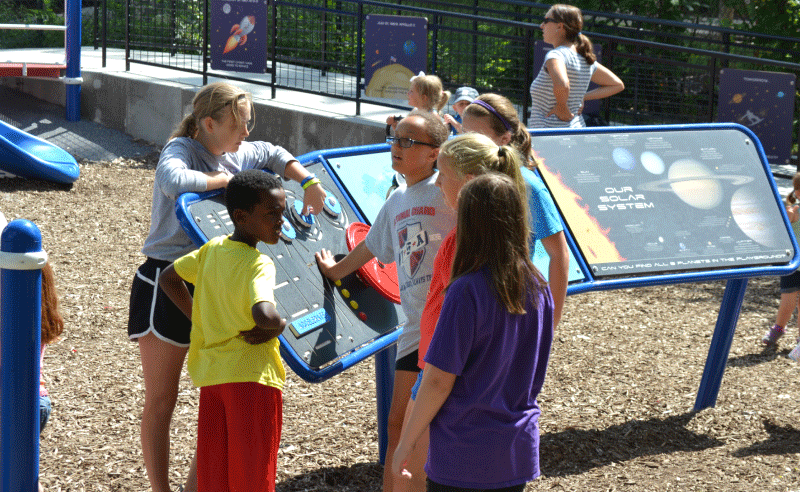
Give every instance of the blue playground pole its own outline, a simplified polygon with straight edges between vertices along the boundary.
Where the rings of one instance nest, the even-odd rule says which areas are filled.
[[[67,0],[65,7],[65,23],[66,29],[65,36],[66,58],[66,76],[64,81],[66,85],[66,121],[80,121],[80,98],[82,78],[80,66],[81,44],[81,0]]]
[[[19,219],[13,221],[3,230],[0,242],[0,332],[2,343],[0,347],[0,378],[2,385],[0,412],[0,449],[2,460],[2,474],[0,478],[0,492],[33,492],[37,490],[39,463],[39,393],[41,322],[41,269],[46,261],[46,256],[41,247],[41,235],[39,229],[30,221]]]
[[[699,411],[706,408],[715,406],[716,401],[727,362],[748,280],[746,277],[727,281],[714,332],[697,396],[694,410]]]
[[[375,354],[377,421],[379,447],[379,461],[382,465],[386,463],[386,455],[388,443],[388,416],[391,404],[393,392],[394,371],[397,349],[395,344]]]

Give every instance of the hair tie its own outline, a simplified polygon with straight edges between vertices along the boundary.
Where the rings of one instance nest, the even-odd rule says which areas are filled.
[[[576,35],[577,38],[579,36],[583,33],[580,31],[578,31]]]
[[[483,107],[489,111],[497,117],[505,127],[507,131],[511,132],[512,130],[511,126],[508,121],[499,114],[492,106],[485,102],[479,99],[475,99],[471,104],[477,104]]]

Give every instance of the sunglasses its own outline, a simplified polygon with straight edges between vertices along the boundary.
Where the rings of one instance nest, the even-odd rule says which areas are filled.
[[[414,140],[409,138],[401,137],[387,137],[385,142],[389,144],[398,143],[399,147],[406,148],[411,148],[415,144],[425,145],[436,148],[439,146],[430,143]]]

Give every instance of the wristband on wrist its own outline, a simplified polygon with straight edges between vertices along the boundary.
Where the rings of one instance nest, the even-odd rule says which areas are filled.
[[[315,174],[311,173],[303,179],[300,183],[301,187],[305,188],[306,183],[316,178]]]
[[[311,186],[315,185],[316,184],[320,184],[321,182],[318,178],[314,177],[309,180],[308,179],[304,180],[304,184],[302,184],[302,189],[305,190]]]

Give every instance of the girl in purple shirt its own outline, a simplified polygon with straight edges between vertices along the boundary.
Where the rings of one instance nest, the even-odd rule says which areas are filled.
[[[471,179],[459,194],[456,248],[451,278],[434,336],[425,358],[426,367],[414,407],[393,457],[392,468],[396,474],[410,475],[403,465],[426,427],[430,425],[430,447],[425,470],[428,476],[427,490],[432,492],[475,490],[522,491],[526,483],[539,475],[539,407],[536,399],[543,384],[553,336],[553,300],[547,284],[530,261],[528,208],[515,183],[505,175],[490,173]]]

